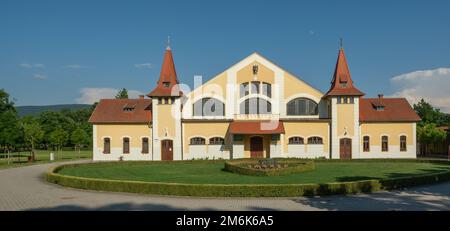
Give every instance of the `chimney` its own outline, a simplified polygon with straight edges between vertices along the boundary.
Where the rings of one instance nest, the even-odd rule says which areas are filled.
[[[139,99],[142,100],[144,99],[144,95],[139,95]]]

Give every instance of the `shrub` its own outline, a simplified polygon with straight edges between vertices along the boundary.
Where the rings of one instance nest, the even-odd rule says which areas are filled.
[[[234,173],[246,175],[261,176],[274,176],[287,175],[291,174],[298,173],[315,170],[315,166],[314,161],[310,160],[294,159],[274,159],[278,164],[283,166],[288,165],[287,167],[277,168],[266,168],[264,164],[262,165],[256,165],[259,161],[264,159],[240,159],[227,161],[226,160],[224,170]],[[250,166],[256,166],[253,168]]]

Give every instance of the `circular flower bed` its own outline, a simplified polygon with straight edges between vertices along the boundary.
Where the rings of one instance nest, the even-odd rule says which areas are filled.
[[[260,176],[268,176],[287,175],[296,173],[300,173],[315,170],[315,166],[314,161],[310,160],[290,159],[240,159],[238,160],[231,160],[225,162],[225,170],[231,172],[239,174],[247,175]]]

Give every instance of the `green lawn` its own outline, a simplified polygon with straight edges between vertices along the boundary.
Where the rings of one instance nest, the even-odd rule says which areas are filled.
[[[44,150],[36,150],[36,161],[32,163],[28,163],[27,159],[30,154],[29,152],[25,152],[17,153],[11,153],[8,165],[7,153],[1,153],[0,164],[0,169],[5,168],[20,167],[35,164],[50,163],[50,154],[51,152],[55,153],[55,161],[66,161],[80,159],[92,159],[92,150],[81,151],[80,156],[78,156],[78,151],[62,151],[58,153],[54,151]]]
[[[197,162],[193,162],[169,163],[154,163],[148,164],[128,162],[122,163],[112,163],[90,164],[64,168],[59,172],[62,174],[92,178],[97,178],[154,182],[164,182],[187,183],[201,184],[205,183],[210,184],[265,184],[308,183],[319,183],[342,182],[358,180],[390,178],[395,177],[406,176],[450,170],[450,165],[427,163],[404,162],[316,162],[316,171],[283,176],[260,177],[256,176],[240,175],[223,171],[224,161]]]

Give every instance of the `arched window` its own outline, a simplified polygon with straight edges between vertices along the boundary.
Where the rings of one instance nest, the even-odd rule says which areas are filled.
[[[214,137],[209,139],[209,144],[212,145],[223,145],[224,143],[224,139],[220,137]]]
[[[148,154],[149,152],[149,139],[147,138],[142,138],[142,153],[144,154]]]
[[[126,137],[127,138],[123,138],[123,153],[125,154],[129,154],[130,152],[130,139]]]
[[[387,152],[388,150],[388,136],[382,136],[382,152]]]
[[[246,100],[240,104],[240,114],[269,114],[272,112],[271,103],[264,99],[258,98],[251,98]]]
[[[103,153],[106,154],[110,154],[110,145],[111,141],[110,143],[110,138],[104,138]]]
[[[320,137],[312,137],[308,138],[308,144],[323,144],[323,139]]]
[[[401,135],[403,136],[400,136],[400,151],[402,152],[406,152],[407,150],[407,137],[405,135]]]
[[[194,103],[194,108],[193,115],[196,116],[224,116],[225,112],[224,107],[225,109],[224,102],[223,104],[220,100],[213,98],[203,98]]]
[[[191,138],[190,141],[190,145],[205,145],[205,139],[201,137],[193,137],[195,138]]]
[[[364,136],[363,139],[363,151],[365,152],[369,152],[370,150],[370,137],[368,136]]]
[[[287,115],[318,115],[318,104],[312,100],[307,98],[298,98],[291,100],[287,105]]]
[[[293,137],[289,138],[289,144],[304,144],[304,139],[301,137]]]

